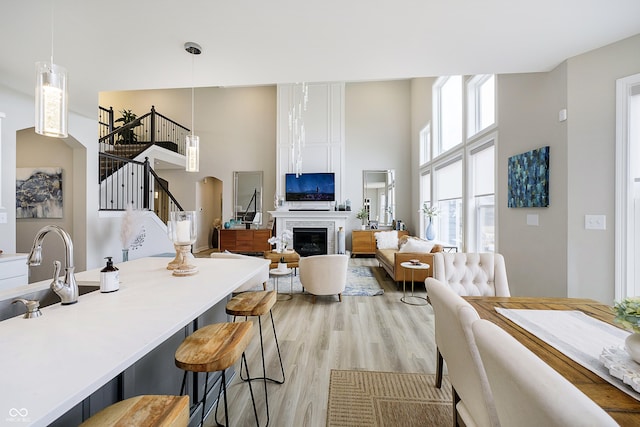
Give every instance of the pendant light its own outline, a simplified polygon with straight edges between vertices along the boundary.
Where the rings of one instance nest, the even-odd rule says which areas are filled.
[[[191,130],[191,134],[186,136],[186,172],[199,172],[199,137],[194,134],[194,85],[193,87],[194,61],[195,55],[199,55],[202,50],[198,44],[193,42],[187,42],[184,46],[185,50],[192,55],[192,77],[191,100],[191,113],[192,119]]]
[[[52,1],[51,22],[51,62],[36,62],[35,113],[35,132],[41,135],[53,137],[64,138],[68,136],[68,103],[67,80],[67,72],[65,68],[55,64],[53,60],[53,44],[54,22],[53,3]]]

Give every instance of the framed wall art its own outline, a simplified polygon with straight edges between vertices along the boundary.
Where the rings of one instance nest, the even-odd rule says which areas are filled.
[[[508,160],[508,207],[513,208],[538,207],[549,207],[549,145],[541,148],[536,149],[510,157]]]
[[[36,168],[16,168],[16,218],[63,218],[62,178],[62,168],[56,167],[40,167]]]

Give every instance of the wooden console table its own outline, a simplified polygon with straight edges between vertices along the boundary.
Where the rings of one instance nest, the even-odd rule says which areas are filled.
[[[268,241],[271,236],[271,229],[220,229],[220,251],[238,252],[245,253],[262,253],[272,248]]]

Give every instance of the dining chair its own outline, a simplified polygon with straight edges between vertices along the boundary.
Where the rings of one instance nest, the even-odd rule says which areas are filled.
[[[347,273],[349,259],[348,255],[334,254],[328,255],[318,255],[301,257],[299,263],[299,269],[300,281],[304,290],[313,295],[313,302],[315,303],[316,295],[338,295],[340,301],[342,301],[342,294],[345,290]]]
[[[435,338],[436,344],[447,363],[449,371],[449,379],[452,385],[454,425],[459,425],[459,419],[467,426],[500,426],[493,400],[493,396],[474,340],[471,325],[480,318],[475,309],[461,297],[441,282],[432,278],[427,278],[425,282],[427,290],[435,315]]]
[[[482,319],[473,323],[472,329],[480,356],[494,397],[496,410],[501,424],[505,426],[534,427],[541,426],[559,427],[571,425],[576,426],[594,426],[602,427],[618,425],[603,409],[567,380],[504,330],[490,321]]]
[[[451,253],[439,252],[434,254],[433,261],[433,278],[448,286],[457,294],[463,296],[490,296],[509,297],[510,295],[504,258],[500,253]],[[436,387],[441,388],[443,370],[443,359],[439,349],[436,349]]]

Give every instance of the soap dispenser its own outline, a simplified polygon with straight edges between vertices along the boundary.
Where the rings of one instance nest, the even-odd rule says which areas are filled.
[[[101,270],[100,277],[100,292],[105,293],[117,291],[119,288],[119,269],[113,266],[112,257],[106,257],[107,262],[106,267]]]

